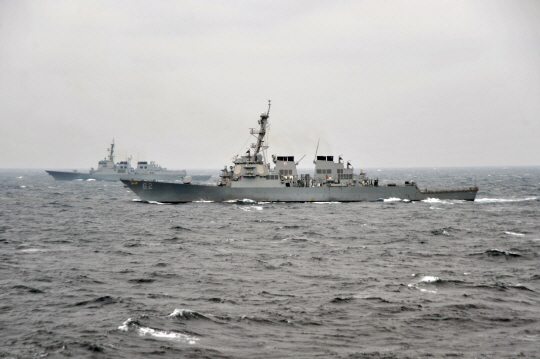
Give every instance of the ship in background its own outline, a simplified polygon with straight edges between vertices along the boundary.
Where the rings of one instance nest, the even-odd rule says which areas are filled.
[[[206,181],[210,179],[211,175],[201,175],[187,176],[186,170],[169,170],[160,166],[156,162],[138,161],[135,169],[131,165],[131,156],[126,161],[114,162],[114,149],[115,145],[114,140],[108,150],[108,156],[99,162],[97,170],[93,168],[87,173],[75,171],[61,171],[45,170],[56,180],[66,181],[69,180],[87,180],[91,179],[103,181],[117,181],[121,179],[132,179],[145,180],[166,181],[173,182],[178,181],[182,182],[199,181]]]
[[[144,201],[171,203],[199,201],[213,201],[218,202],[250,199],[259,202],[323,202],[332,201],[341,202],[374,201],[393,198],[414,201],[419,201],[431,198],[446,200],[459,200],[474,201],[479,187],[438,190],[420,190],[416,183],[409,181],[399,184],[379,185],[379,178],[370,178],[362,171],[355,173],[350,163],[345,166],[341,157],[335,163],[334,156],[315,156],[315,170],[313,175],[298,173],[294,156],[272,156],[273,168],[267,158],[266,134],[270,110],[270,103],[267,112],[260,116],[258,129],[251,129],[250,133],[258,139],[244,155],[235,157],[229,170],[227,166],[221,171],[219,183],[213,185],[170,183],[132,179],[134,180],[122,179],[122,182],[134,192]]]

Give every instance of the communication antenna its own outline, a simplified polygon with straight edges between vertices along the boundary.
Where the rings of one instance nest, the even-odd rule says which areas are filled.
[[[301,159],[296,162],[295,161],[295,165],[298,165],[300,162],[306,155],[305,155],[301,158],[299,158]]]
[[[313,163],[316,164],[316,162],[318,150],[320,139],[321,138],[319,138],[316,149],[315,158],[314,157]]]
[[[271,100],[268,100],[268,107],[267,114],[265,114],[269,117],[270,110],[271,104]]]

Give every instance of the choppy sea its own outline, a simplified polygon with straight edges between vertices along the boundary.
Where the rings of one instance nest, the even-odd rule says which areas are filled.
[[[480,186],[476,202],[427,200],[419,203],[391,200],[363,203],[197,203],[170,205],[142,202],[119,182],[80,181],[58,182],[41,170],[0,170],[0,358],[475,358],[540,358],[540,167],[373,169],[370,174],[391,182],[414,180],[423,188]]]

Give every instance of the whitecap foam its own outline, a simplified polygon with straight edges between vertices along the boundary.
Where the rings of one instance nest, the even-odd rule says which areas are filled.
[[[253,210],[257,210],[262,211],[263,209],[263,207],[261,206],[246,206],[248,207],[242,206],[237,207],[244,211],[249,212]]]
[[[400,202],[403,200],[399,198],[392,197],[392,198],[385,199],[382,201],[387,202]]]
[[[28,186],[23,185],[21,186],[19,187],[21,188],[26,188]]]
[[[131,318],[128,318],[122,325],[118,327],[118,330],[125,331],[129,331],[129,327],[133,322]]]
[[[175,309],[168,317],[180,318],[187,319],[207,319],[203,314],[187,309]]]
[[[426,283],[428,284],[433,283],[440,281],[440,278],[435,276],[424,276],[416,283],[414,283],[408,284],[408,288],[413,289],[420,290],[418,291],[429,293],[437,293],[437,291],[433,289],[427,289],[419,287],[419,284]],[[414,277],[418,276],[418,274],[412,274],[413,278]]]
[[[524,236],[525,234],[513,232],[507,231],[504,232],[504,233],[509,235],[518,236]]]
[[[186,342],[189,344],[197,344],[195,343],[201,339],[194,336],[190,336],[185,334],[173,331],[165,330],[159,330],[147,327],[140,326],[136,323],[130,318],[117,328],[119,330],[127,332],[131,330],[137,332],[141,336],[151,336],[156,338],[169,340],[182,341]]]
[[[195,203],[214,203],[214,201],[198,200],[200,201],[192,201]]]
[[[243,203],[257,203],[256,201],[249,199],[244,199],[242,200],[238,200],[238,202]]]
[[[28,248],[30,249],[25,249],[21,250],[21,252],[30,253],[43,252],[47,250],[35,248]]]
[[[87,181],[96,181],[96,179],[87,179]]]
[[[431,276],[425,276],[419,281],[422,282],[429,283],[433,283],[439,281],[440,279],[439,277]]]
[[[168,317],[176,317],[180,316],[182,317],[191,316],[195,313],[194,312],[188,309],[174,309],[174,310],[170,315],[169,313]]]
[[[419,288],[417,283],[410,283],[412,284],[408,284],[408,288],[418,290],[422,292],[431,293],[436,294],[438,292],[435,290],[430,290],[422,288]]]
[[[512,199],[492,198],[481,198],[475,199],[475,202],[484,203],[499,203],[514,202],[518,202],[531,201],[538,200],[538,197],[529,197],[525,198],[517,199]]]
[[[138,330],[140,336],[150,336],[163,339],[174,340],[185,341],[189,344],[197,344],[195,343],[201,339],[181,333],[170,331],[158,330],[147,327],[139,327]]]
[[[422,202],[431,203],[451,204],[455,204],[454,203],[448,200],[444,200],[437,198],[426,198],[428,199],[422,200]]]
[[[230,203],[247,204],[254,204],[258,202],[250,199],[234,199],[232,200],[223,201],[226,203]]]

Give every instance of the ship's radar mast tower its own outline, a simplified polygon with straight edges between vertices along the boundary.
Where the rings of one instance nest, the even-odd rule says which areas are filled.
[[[110,149],[108,149],[109,153],[109,160],[114,163],[114,148],[115,144],[114,143],[114,139],[113,139]]]
[[[255,146],[254,156],[256,157],[259,153],[263,147],[264,138],[266,134],[267,124],[268,119],[271,105],[271,101],[269,99],[269,103],[267,112],[261,114],[259,122],[260,128],[258,132],[257,142]]]

